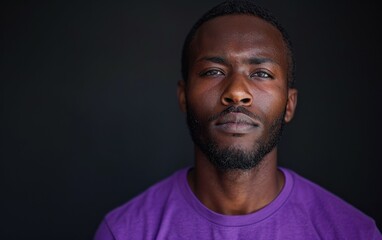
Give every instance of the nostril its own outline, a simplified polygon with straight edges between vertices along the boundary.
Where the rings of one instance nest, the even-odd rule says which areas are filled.
[[[224,98],[224,101],[227,103],[233,103],[234,101],[230,98],[226,98],[228,97]]]
[[[225,97],[224,99],[223,97],[223,102],[226,104],[251,104],[251,98],[247,98],[237,99],[238,100],[229,97]]]
[[[241,100],[244,104],[250,103],[251,99],[250,101],[250,98],[245,98]]]

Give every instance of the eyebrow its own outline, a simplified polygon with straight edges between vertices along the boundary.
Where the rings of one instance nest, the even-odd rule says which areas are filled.
[[[248,63],[254,65],[258,65],[264,63],[276,63],[275,61],[269,58],[259,57],[253,57],[248,59]]]
[[[277,64],[275,61],[270,58],[260,57],[252,57],[246,60],[245,61],[245,62],[251,65],[257,65],[265,63],[272,63]],[[196,61],[207,61],[211,62],[225,65],[229,65],[228,61],[222,57],[214,56],[212,57],[205,57],[201,58],[198,60]]]
[[[197,59],[198,63],[200,61],[207,61],[220,64],[228,65],[228,63],[223,57],[219,57],[215,56],[213,57],[206,57],[200,58],[198,61]]]

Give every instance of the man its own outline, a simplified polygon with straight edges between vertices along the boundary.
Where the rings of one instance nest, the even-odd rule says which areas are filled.
[[[286,33],[271,14],[249,1],[231,1],[220,4],[206,13],[194,26],[187,37],[183,48],[182,61],[183,80],[178,84],[178,97],[180,106],[187,116],[187,121],[194,144],[195,154],[195,165],[177,172],[108,214],[100,225],[95,236],[95,240],[116,239],[310,239],[382,239],[381,234],[372,219],[339,198],[293,172],[277,166],[277,146],[284,124],[292,120],[297,102],[297,91],[293,86],[294,63],[291,45]]]

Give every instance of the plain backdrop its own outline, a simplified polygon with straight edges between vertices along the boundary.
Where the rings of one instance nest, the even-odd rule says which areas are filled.
[[[0,6],[1,31],[0,46],[1,127],[0,166],[0,239],[69,239],[73,240],[90,239],[105,214],[178,169],[193,164],[193,150],[183,114],[179,111],[176,95],[176,83],[180,78],[180,52],[186,34],[192,25],[205,11],[219,2],[215,0],[181,1],[19,1],[2,2]],[[299,91],[298,109],[294,121],[286,127],[280,146],[280,164],[321,185],[375,219],[380,229],[382,224],[381,123],[381,49],[379,8],[370,1],[285,1],[258,0],[259,4],[271,9],[288,31],[294,45],[297,64],[296,80]]]

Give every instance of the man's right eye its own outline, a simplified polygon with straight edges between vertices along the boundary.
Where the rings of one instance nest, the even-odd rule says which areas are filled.
[[[215,70],[211,70],[205,71],[200,73],[200,76],[211,76],[224,75],[224,73],[222,71],[214,69]]]

